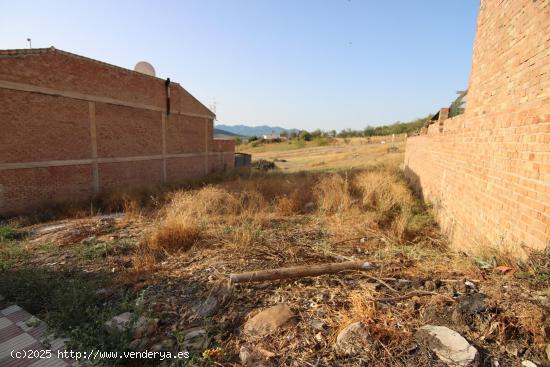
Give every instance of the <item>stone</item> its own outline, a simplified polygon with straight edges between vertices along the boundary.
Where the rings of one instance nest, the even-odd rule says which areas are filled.
[[[244,365],[245,366],[250,365],[256,361],[256,359],[252,352],[249,348],[245,346],[241,346],[239,353],[239,357],[243,366]]]
[[[134,315],[130,312],[126,312],[119,315],[115,316],[111,319],[105,322],[106,329],[112,332],[119,331],[123,331],[127,329],[130,325],[130,323]]]
[[[546,355],[548,360],[550,361],[550,344],[548,344],[545,349]]]
[[[315,205],[313,202],[309,202],[305,204],[304,207],[305,210],[310,211],[314,209]]]
[[[310,322],[311,327],[315,330],[320,331],[325,331],[327,325],[323,321],[316,319],[312,319]]]
[[[183,345],[184,349],[189,350],[198,351],[206,349],[208,345],[208,338],[206,330],[199,328],[194,328],[188,330],[184,337]]]
[[[459,298],[459,307],[462,313],[466,315],[472,315],[486,311],[486,307],[485,300],[486,296],[481,293],[473,293],[471,294],[465,295]]]
[[[322,332],[319,332],[315,335],[315,339],[319,342],[321,342],[322,341],[324,337]]]
[[[106,288],[100,288],[102,289],[98,289],[95,293],[98,298],[102,300],[108,299],[109,297],[113,295],[114,291],[112,289]]]
[[[134,338],[141,338],[152,335],[157,331],[158,325],[158,319],[144,318],[146,317],[141,316],[136,323],[134,330]]]
[[[521,365],[525,367],[539,367],[536,364],[528,360],[523,360],[525,361],[522,361]]]
[[[338,354],[351,355],[361,353],[362,351],[370,349],[369,335],[367,326],[361,322],[355,322],[346,327],[337,335],[335,348]]]
[[[249,319],[244,326],[244,332],[250,336],[264,336],[272,333],[287,323],[290,319],[294,317],[294,314],[288,306],[284,304],[278,304],[262,311]]]
[[[425,344],[445,363],[449,366],[458,367],[465,367],[478,366],[480,357],[476,348],[471,345],[468,341],[455,331],[443,326],[427,325],[420,328],[416,334],[416,339],[420,342]]]
[[[212,316],[218,311],[219,307],[219,303],[216,297],[210,296],[205,300],[201,302],[197,303],[192,307],[194,312],[201,317],[208,317]]]

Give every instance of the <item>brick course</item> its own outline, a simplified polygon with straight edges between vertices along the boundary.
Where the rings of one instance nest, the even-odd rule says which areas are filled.
[[[464,114],[428,127],[426,134],[407,139],[405,172],[417,185],[426,199],[434,203],[441,225],[449,234],[455,246],[473,251],[485,246],[506,248],[521,256],[525,255],[525,248],[542,248],[550,244],[550,37],[550,2],[523,0],[483,0],[480,7],[468,93],[468,101]]]
[[[35,209],[41,205],[56,202],[85,200],[98,193],[111,190],[122,190],[182,181],[209,173],[233,168],[234,142],[217,142],[212,135],[214,114],[176,83],[170,84],[171,104],[170,114],[166,110],[166,89],[164,80],[51,48],[26,50],[0,50],[0,159],[0,217]]]

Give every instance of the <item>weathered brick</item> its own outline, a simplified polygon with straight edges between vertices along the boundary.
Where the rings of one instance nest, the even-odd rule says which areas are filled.
[[[466,110],[464,114],[444,121],[441,131],[437,123],[428,127],[427,134],[407,139],[405,172],[419,188],[426,199],[435,203],[438,219],[457,247],[472,249],[486,245],[496,246],[504,244],[515,246],[519,255],[523,255],[521,247],[541,248],[550,244],[550,166],[549,124],[550,104],[548,97],[550,77],[547,31],[550,8],[548,2],[536,2],[528,0],[483,0],[479,12]]]
[[[213,138],[213,122],[214,114],[176,83],[170,85],[170,114],[166,111],[167,94],[164,80],[54,49],[33,49],[29,50],[0,50],[0,168],[0,216],[32,210],[43,204],[67,201],[82,201],[101,191],[124,190],[158,185],[164,182],[177,182],[233,167],[234,143],[218,143]]]

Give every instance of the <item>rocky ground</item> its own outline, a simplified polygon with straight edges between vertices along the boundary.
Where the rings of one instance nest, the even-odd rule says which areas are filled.
[[[461,256],[436,249],[420,249],[413,245],[397,246],[382,236],[363,237],[340,243],[319,245],[325,241],[322,233],[307,225],[297,226],[290,232],[273,231],[272,246],[258,246],[239,252],[220,244],[173,255],[148,272],[132,272],[132,243],[138,242],[143,231],[139,224],[120,216],[103,216],[20,228],[21,233],[27,233],[26,246],[33,250],[33,258],[18,261],[18,266],[37,266],[54,269],[65,268],[90,274],[102,272],[111,273],[116,280],[106,288],[94,289],[99,301],[105,304],[128,295],[141,303],[139,308],[122,314],[107,322],[106,328],[133,329],[127,347],[134,350],[190,350],[193,364],[216,365],[314,365],[318,366],[347,365],[442,365],[482,365],[486,366],[549,365],[549,321],[550,295],[548,290],[522,278],[518,268],[491,266],[482,269]],[[227,278],[230,273],[300,264],[337,262],[347,259],[364,259],[376,265],[376,270],[364,272],[355,271],[286,281],[230,285]],[[56,252],[37,244],[57,242]],[[126,246],[112,245],[117,241],[126,241]],[[94,250],[102,253],[94,259]],[[292,242],[293,246],[277,245]]]
[[[154,208],[137,212],[131,204],[120,214],[81,216],[49,221],[14,220],[0,227],[0,293],[5,297],[0,306],[16,303],[42,319],[61,336],[70,337],[69,348],[80,350],[189,351],[189,358],[178,360],[96,360],[95,365],[314,366],[550,366],[550,252],[533,250],[527,259],[519,261],[500,256],[477,257],[449,250],[444,236],[395,177],[382,186],[391,188],[401,203],[382,216],[382,207],[367,197],[368,181],[386,177],[374,172],[316,177],[268,175],[177,194],[169,193],[167,200],[147,199]],[[344,262],[351,260],[368,261],[374,268],[287,280],[229,284],[229,274],[293,266]],[[298,193],[294,188],[310,185],[312,189]],[[194,217],[202,218],[196,227],[191,226]],[[398,225],[406,213],[407,226]]]

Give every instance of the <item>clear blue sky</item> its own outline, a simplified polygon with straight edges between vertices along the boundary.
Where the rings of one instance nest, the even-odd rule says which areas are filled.
[[[27,48],[26,38],[31,36],[33,47],[55,47],[131,69],[139,59],[152,62],[161,78],[168,77],[180,83],[208,107],[216,100],[218,120],[223,123],[268,124],[309,129],[361,128],[420,117],[450,103],[456,96],[455,91],[467,88],[479,0],[333,0],[313,1],[291,0],[105,1],[30,1],[0,0],[0,49]]]

